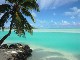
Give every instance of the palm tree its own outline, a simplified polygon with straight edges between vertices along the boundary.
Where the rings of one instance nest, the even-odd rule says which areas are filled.
[[[33,30],[32,32],[33,27],[32,27],[24,16],[29,16],[33,22],[35,22],[34,19],[34,18],[31,13],[30,11],[35,10],[38,12],[39,10],[39,6],[36,1],[38,0],[6,0],[5,4],[0,5],[0,13],[1,13],[5,14],[1,17],[0,22],[0,27],[3,31],[4,29],[4,25],[9,19],[11,23],[10,24],[10,28],[8,34],[5,35],[0,41],[0,46],[8,36],[10,36],[12,28],[13,30],[14,28],[15,33],[19,35],[17,36],[25,36],[25,31],[26,31],[32,34]]]

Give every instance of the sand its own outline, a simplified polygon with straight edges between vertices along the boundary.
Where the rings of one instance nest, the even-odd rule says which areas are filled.
[[[33,32],[60,32],[73,33],[80,33],[80,29],[33,29]]]
[[[80,29],[33,29],[33,32],[60,32],[73,33],[80,33]],[[9,29],[5,29],[4,31],[9,31]],[[14,31],[14,30],[15,29],[11,30]],[[2,31],[1,29],[0,31]]]
[[[76,55],[76,56],[70,53],[56,50],[46,48],[42,47],[40,47],[31,45],[29,46],[33,49],[32,56],[27,59],[28,60],[80,60],[80,55]],[[12,50],[14,49],[10,50],[8,49],[4,50],[6,49],[0,49],[0,60],[5,60],[10,57],[11,57],[11,53],[16,53],[18,51],[20,50],[14,50],[16,49]]]
[[[70,53],[56,50],[46,48],[42,47],[30,46],[33,50],[32,55],[32,57],[29,57],[28,60],[80,60],[80,55],[77,56],[77,57],[74,55]]]
[[[16,53],[21,51],[20,50],[12,49],[0,49],[0,60],[6,60],[11,57],[13,56],[10,54],[18,54]]]

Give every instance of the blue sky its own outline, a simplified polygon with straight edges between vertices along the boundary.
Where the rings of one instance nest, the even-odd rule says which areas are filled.
[[[28,17],[28,21],[31,22],[29,23],[35,27],[40,28],[80,28],[80,0],[38,0],[37,3],[38,3],[40,8],[40,12],[32,11],[31,12],[34,17],[36,21],[36,23],[33,23]],[[3,0],[0,2],[1,5],[4,1],[5,0]],[[9,26],[9,23],[7,23],[6,26]]]

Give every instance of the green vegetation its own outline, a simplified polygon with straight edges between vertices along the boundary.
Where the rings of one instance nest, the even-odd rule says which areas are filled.
[[[0,13],[1,13],[5,14],[1,17],[0,22],[0,27],[3,31],[4,29],[4,24],[7,23],[8,20],[10,20],[11,24],[10,23],[10,28],[8,34],[5,35],[0,41],[0,46],[9,35],[10,37],[11,31],[12,29],[16,29],[14,30],[17,35],[18,33],[18,36],[25,36],[25,31],[29,32],[31,35],[33,31],[32,32],[33,27],[32,27],[24,16],[25,14],[25,16],[29,16],[33,22],[35,22],[34,19],[34,18],[31,13],[30,11],[35,10],[38,12],[39,12],[39,6],[36,1],[38,0],[6,0],[6,3],[1,5],[0,6]]]

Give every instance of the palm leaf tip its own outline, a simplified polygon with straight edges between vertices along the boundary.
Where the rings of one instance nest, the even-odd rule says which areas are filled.
[[[27,9],[23,8],[22,9],[22,13],[26,15],[27,16],[31,17],[32,20],[35,24],[35,20],[33,16]]]
[[[28,9],[36,9],[34,10],[39,11],[39,6],[36,1],[37,0],[25,0],[27,1],[23,2],[22,6],[26,7]]]

